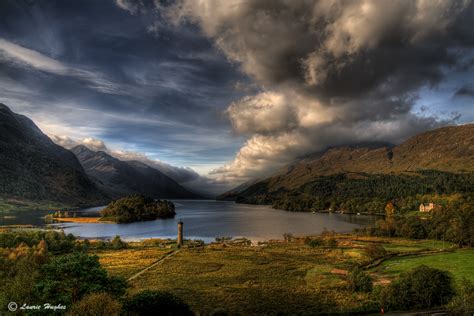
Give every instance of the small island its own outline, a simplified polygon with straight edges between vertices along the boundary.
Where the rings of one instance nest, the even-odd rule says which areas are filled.
[[[140,221],[146,221],[155,220],[161,218],[171,218],[175,216],[175,207],[172,202],[165,200],[155,200],[152,198],[146,197],[142,195],[132,195],[112,202],[99,213],[102,215],[101,221],[111,221],[119,223],[128,223]]]

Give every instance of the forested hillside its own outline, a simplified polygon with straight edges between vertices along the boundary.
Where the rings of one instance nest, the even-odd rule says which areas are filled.
[[[242,203],[271,204],[276,208],[294,211],[319,211],[323,210],[353,212],[382,213],[388,202],[392,202],[400,213],[416,209],[419,203],[436,200],[445,200],[454,194],[471,195],[474,190],[474,123],[462,126],[454,126],[442,128],[417,135],[396,147],[386,146],[376,148],[362,146],[332,148],[324,152],[302,160],[288,167],[286,171],[256,183],[233,195],[236,201]],[[224,194],[221,198],[226,198],[230,194]]]

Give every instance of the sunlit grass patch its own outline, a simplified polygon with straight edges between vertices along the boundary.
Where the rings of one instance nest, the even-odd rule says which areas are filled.
[[[310,287],[315,288],[327,287],[330,288],[339,288],[345,285],[346,283],[343,276],[342,276],[332,272],[336,270],[333,265],[327,264],[323,265],[317,265],[312,268],[306,272],[305,279],[306,284]]]
[[[415,256],[395,258],[384,261],[381,266],[380,266],[373,270],[391,277],[412,269],[423,264],[435,268],[451,272],[455,279],[459,280],[464,277],[469,279],[474,282],[474,249],[469,249],[467,250],[458,250],[454,252],[429,255]]]
[[[434,240],[394,240],[392,243],[383,244],[384,248],[389,251],[400,252],[407,252],[425,250],[439,250],[451,248],[453,245],[453,243]]]
[[[113,250],[113,249],[94,251],[99,257],[100,262],[111,274],[125,277],[129,277],[157,261],[170,251],[167,249],[161,249],[157,247],[140,248],[134,247],[129,249]]]
[[[278,305],[283,310],[299,309],[303,306],[317,309],[320,296],[315,290],[306,286],[305,277],[307,271],[313,267],[309,262],[301,262],[294,258],[291,252],[285,257],[281,256],[281,249],[277,247],[263,251],[254,247],[243,247],[241,248],[226,248],[222,249],[210,248],[202,250],[182,250],[164,264],[158,266],[132,282],[132,292],[147,288],[166,290],[179,295],[188,302],[196,309],[208,313],[217,307],[225,307],[234,312],[238,311],[244,314],[263,313]],[[289,305],[292,301],[297,305],[293,307]],[[294,255],[299,258],[298,254]]]

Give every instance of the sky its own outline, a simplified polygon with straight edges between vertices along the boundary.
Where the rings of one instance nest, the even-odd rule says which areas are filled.
[[[4,0],[0,2],[0,101],[16,112],[27,115],[56,142],[68,148],[81,143],[93,149],[106,151],[122,159],[138,159],[158,168],[187,186],[218,193],[251,179],[266,176],[298,158],[329,147],[371,141],[398,143],[417,133],[445,125],[474,122],[474,33],[471,29],[474,16],[474,4],[470,1],[414,0],[410,1],[338,0],[310,1],[261,0],[257,1],[231,0],[222,1],[180,0],[175,1],[143,0],[97,0],[66,1]]]

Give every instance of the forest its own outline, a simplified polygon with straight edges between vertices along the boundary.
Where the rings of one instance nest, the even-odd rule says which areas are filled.
[[[276,208],[291,211],[342,211],[346,213],[358,213],[383,214],[388,201],[394,204],[396,213],[401,214],[416,210],[421,202],[432,202],[435,198],[439,204],[445,204],[454,197],[472,195],[474,186],[474,173],[470,172],[456,173],[443,172],[434,170],[421,170],[422,171],[395,174],[342,173],[326,176],[321,176],[305,184],[294,190],[288,190],[284,188],[274,191],[268,191],[262,183],[252,186],[240,193],[235,202],[239,203],[262,204],[269,204]]]

